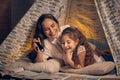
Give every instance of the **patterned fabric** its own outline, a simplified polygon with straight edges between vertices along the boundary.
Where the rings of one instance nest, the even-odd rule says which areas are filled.
[[[103,27],[104,31],[106,37],[111,51],[115,62],[116,64],[117,71],[117,75],[120,75],[120,0],[95,0],[95,2],[99,16]]]
[[[5,40],[1,45],[0,48],[0,69],[3,70],[13,62],[14,62],[20,58],[23,54],[27,53],[27,51],[29,51],[31,47],[32,39],[36,23],[37,20],[42,13],[49,13],[53,14],[59,21],[59,19],[62,20],[61,17],[64,19],[62,14],[60,13],[64,13],[66,8],[65,7],[67,0],[66,1],[62,0],[36,0],[36,1],[32,6],[27,12],[17,25],[15,27]],[[65,14],[64,15],[65,17]]]

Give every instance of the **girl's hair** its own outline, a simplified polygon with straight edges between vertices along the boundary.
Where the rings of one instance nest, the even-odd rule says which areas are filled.
[[[95,61],[96,60],[92,57],[94,57],[93,54],[94,53],[93,50],[88,43],[87,39],[86,38],[77,28],[73,27],[69,27],[65,29],[64,29],[61,35],[61,39],[63,35],[67,34],[72,40],[77,41],[75,40],[79,39],[79,42],[75,50],[74,49],[74,54],[72,58],[75,62],[77,62],[76,59],[78,60],[77,56],[76,58],[77,54],[77,47],[78,49],[79,45],[83,45],[84,46],[86,50],[85,61],[85,65],[83,66],[86,66],[94,63]]]
[[[38,38],[39,37],[41,41],[43,47],[44,45],[43,40],[47,38],[48,37],[44,34],[43,25],[42,27],[42,22],[46,19],[50,19],[54,21],[59,25],[59,23],[57,19],[51,14],[42,14],[39,18],[36,25],[35,33],[34,38]]]

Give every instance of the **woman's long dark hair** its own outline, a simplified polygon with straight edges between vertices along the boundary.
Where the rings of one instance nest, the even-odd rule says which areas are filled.
[[[44,33],[44,32],[42,24],[45,19],[50,19],[54,21],[59,25],[59,22],[58,21],[53,15],[49,14],[42,14],[39,18],[37,22],[35,31],[34,38],[40,38],[41,42],[41,45],[44,50],[44,41],[43,43],[44,39],[48,38],[47,37]],[[31,62],[35,63],[36,61],[37,54],[36,51],[35,52],[34,50],[30,52],[27,56],[31,61]]]
[[[38,38],[39,37],[41,41],[43,47],[44,45],[43,40],[47,38],[45,34],[44,33],[43,27],[42,24],[45,19],[50,19],[54,21],[59,25],[59,23],[57,19],[51,14],[42,14],[39,18],[36,25],[35,33],[34,38]]]
[[[86,49],[85,62],[84,66],[86,66],[94,63],[95,61],[93,53],[94,53],[93,49],[91,47],[88,42],[86,38],[77,28],[73,27],[69,27],[65,29],[64,29],[61,35],[62,38],[62,35],[68,34],[70,38],[74,40],[74,41],[78,39],[79,39],[79,42],[75,50],[74,49],[74,54],[72,59],[76,62],[79,62],[75,60],[78,60],[77,56],[76,58],[77,54],[77,47],[78,49],[79,45],[83,45],[85,48]]]

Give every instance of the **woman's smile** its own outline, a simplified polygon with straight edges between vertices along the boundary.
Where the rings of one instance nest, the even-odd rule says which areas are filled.
[[[45,35],[49,38],[53,38],[53,39],[58,37],[59,29],[58,24],[54,21],[50,19],[47,19],[42,23]]]

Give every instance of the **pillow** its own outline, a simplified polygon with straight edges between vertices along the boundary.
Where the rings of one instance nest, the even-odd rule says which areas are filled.
[[[98,75],[105,74],[109,72],[115,68],[115,66],[114,62],[113,62],[107,61],[109,62],[102,62],[93,64],[80,69],[73,69],[69,67],[64,66],[66,67],[61,67],[60,71],[70,73],[74,73],[85,74],[89,74]]]
[[[9,67],[9,71],[10,70],[17,72],[19,72],[15,70],[17,69],[21,68],[19,69],[23,68],[24,70],[28,70],[38,72],[45,71],[43,72],[51,73],[58,72],[60,68],[62,61],[57,59],[51,59],[44,62],[38,63],[32,63],[27,59],[22,59],[18,61],[13,64]]]
[[[44,71],[43,72],[51,73],[58,72],[60,68],[60,61],[56,59],[51,59],[49,60],[44,62],[38,63],[32,63],[29,65],[25,67],[23,67],[27,70],[38,72]]]

